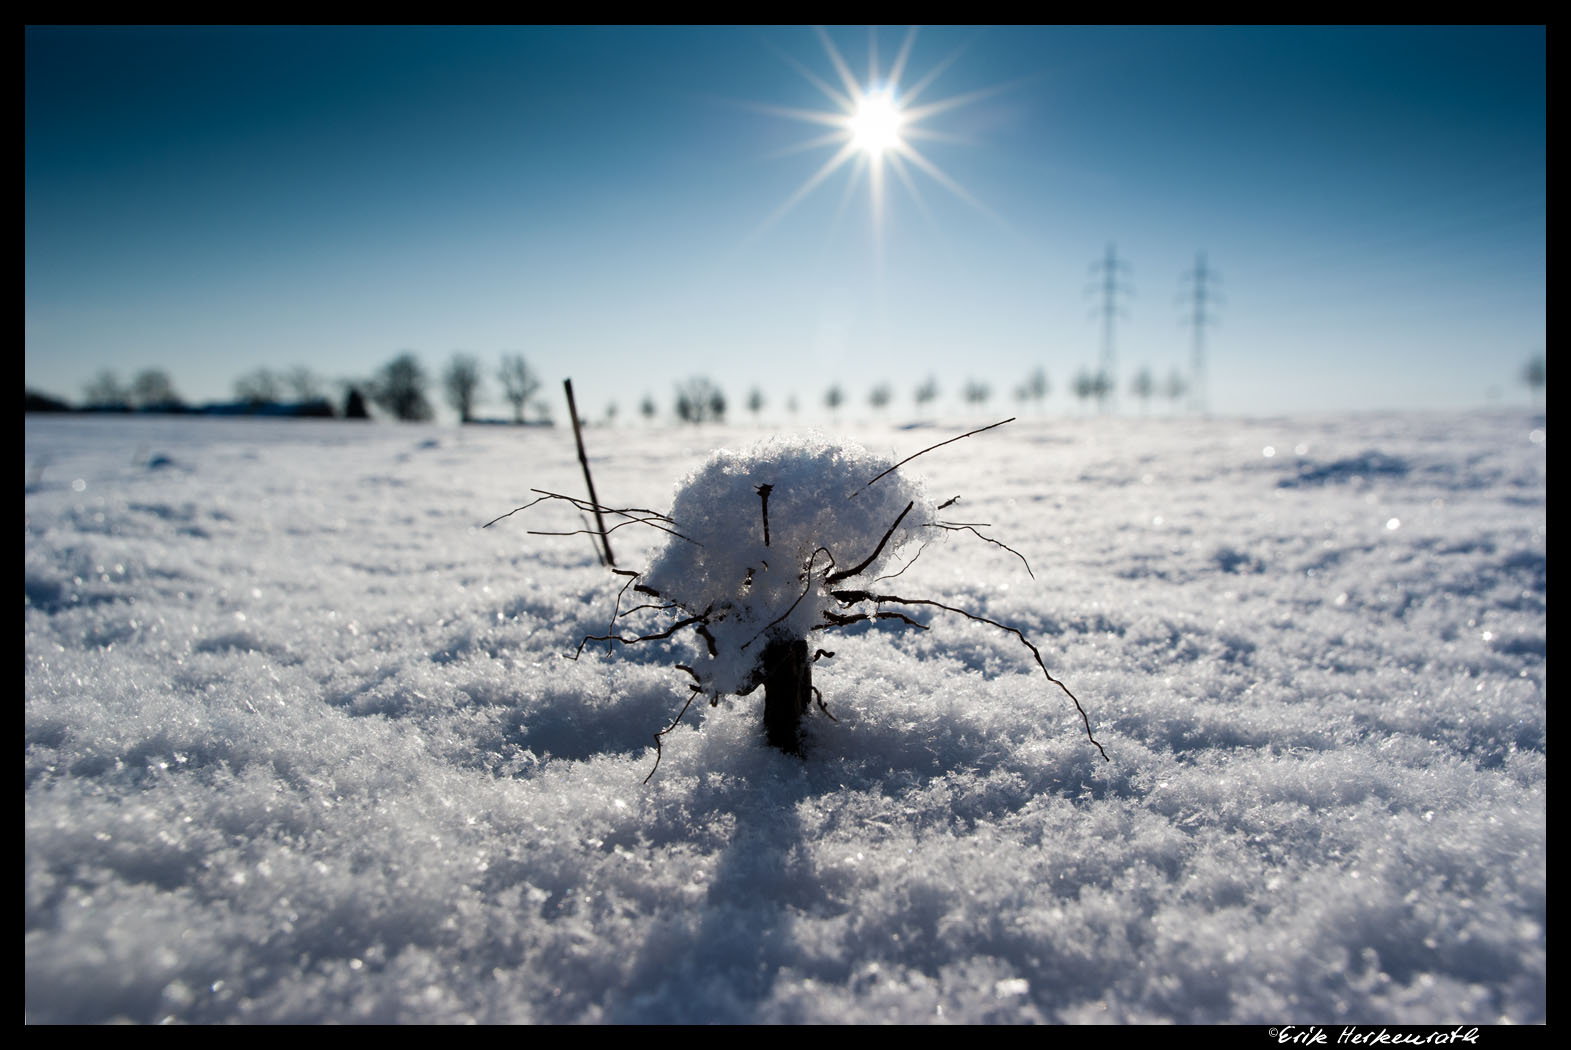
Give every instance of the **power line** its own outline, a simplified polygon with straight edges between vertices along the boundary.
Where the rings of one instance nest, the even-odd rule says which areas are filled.
[[[1180,293],[1180,301],[1188,300],[1188,312],[1184,319],[1192,328],[1192,341],[1190,408],[1203,416],[1208,411],[1205,342],[1205,327],[1219,322],[1211,305],[1221,303],[1222,295],[1218,287],[1222,276],[1208,266],[1204,252],[1198,252],[1195,267],[1182,276],[1181,281],[1190,287]]]
[[[1103,411],[1115,408],[1118,388],[1115,335],[1115,321],[1120,316],[1128,317],[1119,304],[1119,297],[1133,295],[1133,288],[1125,279],[1130,272],[1129,265],[1116,257],[1116,247],[1109,242],[1105,256],[1091,265],[1092,282],[1087,286],[1087,293],[1101,295],[1102,341],[1097,390],[1098,399]]]

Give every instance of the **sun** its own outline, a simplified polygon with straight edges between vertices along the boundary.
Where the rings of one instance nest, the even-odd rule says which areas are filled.
[[[865,155],[874,158],[881,157],[886,150],[898,150],[904,146],[900,133],[905,115],[888,90],[863,94],[857,101],[855,110],[847,122],[852,135],[851,145]]]
[[[927,211],[912,171],[919,171],[983,213],[992,213],[920,151],[913,141],[953,138],[921,125],[924,120],[992,94],[995,89],[972,92],[918,105],[917,100],[960,53],[954,52],[908,88],[901,84],[917,33],[915,28],[909,29],[887,73],[880,75],[876,51],[876,35],[871,35],[867,79],[858,80],[827,33],[821,28],[816,31],[825,54],[836,73],[840,86],[833,85],[787,54],[781,57],[834,104],[832,110],[817,110],[762,106],[765,112],[827,127],[824,133],[785,151],[791,153],[830,146],[834,151],[759,228],[759,234],[770,227],[843,166],[851,165],[853,181],[867,178],[874,231],[882,234],[887,172],[891,171],[920,209]]]

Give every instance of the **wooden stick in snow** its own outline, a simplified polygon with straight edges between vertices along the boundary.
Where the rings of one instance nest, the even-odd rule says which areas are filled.
[[[594,514],[604,552],[605,564],[614,567],[615,563],[609,543],[608,534],[603,522],[598,499],[596,495],[582,437],[571,380],[570,378],[563,380],[579,459],[586,481],[590,502],[594,507]]]

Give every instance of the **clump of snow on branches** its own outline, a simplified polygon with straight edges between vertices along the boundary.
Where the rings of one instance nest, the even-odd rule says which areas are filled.
[[[858,445],[812,437],[772,438],[742,450],[721,449],[679,484],[670,515],[681,538],[672,537],[642,579],[643,585],[692,616],[703,616],[714,641],[713,654],[703,650],[694,668],[706,693],[733,693],[746,689],[769,636],[804,637],[843,605],[829,591],[890,572],[936,512],[919,484],[895,471],[870,483],[894,464]]]

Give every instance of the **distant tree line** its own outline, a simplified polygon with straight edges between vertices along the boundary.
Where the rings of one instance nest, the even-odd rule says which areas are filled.
[[[430,378],[416,353],[404,350],[367,379],[339,381],[340,395],[335,402],[325,391],[330,384],[303,365],[280,371],[260,367],[234,381],[234,401],[191,406],[181,397],[167,371],[148,367],[125,383],[113,370],[104,370],[85,386],[80,406],[39,391],[25,390],[26,412],[128,412],[369,418],[371,404],[398,421],[427,421],[435,416],[429,394]],[[551,404],[538,397],[542,382],[520,353],[507,353],[494,374],[515,424],[550,422]],[[483,422],[476,411],[485,394],[487,374],[476,356],[460,351],[451,356],[440,376],[443,395],[463,423]],[[708,377],[695,376],[676,385],[672,405],[673,418],[691,424],[723,422],[728,405],[723,390]],[[1146,414],[1154,397],[1166,398],[1175,410],[1192,388],[1187,376],[1176,367],[1160,382],[1148,366],[1141,366],[1127,387]],[[1113,380],[1106,371],[1081,368],[1067,388],[1084,410],[1092,404],[1103,411],[1114,392]],[[1037,366],[1014,389],[1015,401],[1040,411],[1053,389],[1046,370]],[[1539,352],[1524,363],[1516,377],[1539,402],[1546,385],[1546,357]],[[994,393],[987,382],[969,377],[960,389],[960,397],[972,410],[983,411]],[[941,394],[937,378],[929,376],[910,391],[916,412],[925,413]],[[894,400],[894,387],[881,381],[868,390],[865,401],[875,414],[884,415]],[[833,381],[824,389],[823,406],[836,418],[849,399],[843,385]],[[756,422],[769,401],[762,390],[754,386],[743,403]],[[660,413],[656,399],[646,394],[637,408],[647,424],[655,422]],[[602,419],[609,424],[618,417],[618,405],[608,402]],[[794,417],[799,406],[793,393],[785,398],[784,409]]]
[[[112,370],[103,370],[83,388],[83,401],[77,405],[40,391],[26,389],[26,412],[123,412],[186,413],[368,419],[373,405],[395,419],[413,421],[430,420],[434,415],[428,394],[429,378],[417,354],[405,350],[368,378],[338,382],[340,395],[334,400],[325,392],[331,384],[303,365],[281,371],[263,367],[239,377],[233,384],[233,400],[191,405],[177,392],[167,372],[154,368],[141,371],[127,384]],[[538,421],[549,421],[550,405],[534,399],[541,382],[520,354],[504,355],[497,376],[506,399],[512,405],[514,422],[524,423],[530,413]],[[476,357],[460,352],[454,354],[441,376],[444,394],[463,422],[477,422],[476,408],[484,392],[485,376]]]

